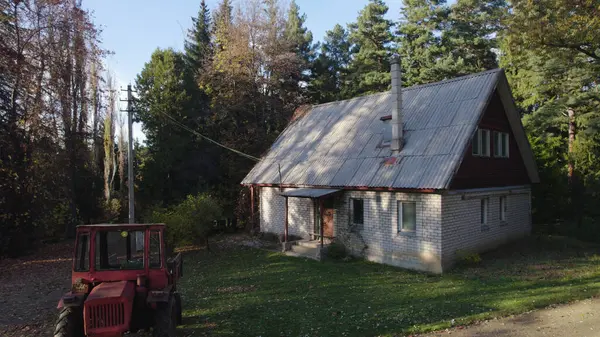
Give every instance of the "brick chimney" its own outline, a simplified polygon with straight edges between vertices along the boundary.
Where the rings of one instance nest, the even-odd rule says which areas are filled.
[[[392,108],[391,115],[392,137],[390,146],[393,154],[397,154],[402,150],[403,144],[403,112],[402,107],[403,103],[402,94],[402,86],[400,62],[400,57],[397,55],[393,55],[391,59],[391,82]]]

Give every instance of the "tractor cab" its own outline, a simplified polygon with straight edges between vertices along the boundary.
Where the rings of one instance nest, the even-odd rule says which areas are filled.
[[[182,259],[180,254],[170,258],[170,252],[165,241],[165,224],[100,224],[78,226],[74,253],[71,291],[64,295],[58,305],[60,312],[54,337],[81,336],[121,336],[126,332],[131,332],[152,327],[155,336],[173,336],[176,324],[181,321],[181,299],[177,289],[177,281],[182,275]]]

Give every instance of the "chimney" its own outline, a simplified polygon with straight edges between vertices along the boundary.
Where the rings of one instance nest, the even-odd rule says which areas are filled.
[[[403,113],[402,106],[403,102],[402,95],[402,86],[400,62],[400,57],[397,55],[393,55],[391,59],[391,82],[392,104],[392,117],[391,122],[392,130],[391,149],[393,154],[397,154],[402,150],[403,144]]]

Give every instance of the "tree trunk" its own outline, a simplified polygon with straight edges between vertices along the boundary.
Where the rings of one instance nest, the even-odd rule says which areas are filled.
[[[567,112],[568,116],[568,184],[570,195],[570,199],[572,215],[577,224],[578,227],[581,227],[583,223],[583,216],[581,211],[583,208],[580,198],[581,193],[579,184],[580,184],[577,174],[575,171],[574,154],[574,145],[576,138],[576,127],[575,110],[572,108],[568,108]]]
[[[575,113],[574,108],[568,108],[567,112],[568,114],[568,180],[569,188],[573,191],[574,173],[575,167],[573,158],[573,154],[575,138],[576,134]]]

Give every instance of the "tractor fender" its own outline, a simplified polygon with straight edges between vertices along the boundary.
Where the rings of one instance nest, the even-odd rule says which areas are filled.
[[[82,306],[84,301],[85,295],[83,294],[75,294],[71,292],[68,292],[63,295],[59,301],[57,307],[57,309],[61,309],[64,307],[77,307]]]
[[[172,285],[170,285],[165,288],[161,290],[152,290],[148,292],[148,297],[147,295],[146,301],[148,304],[159,303],[164,303],[168,302],[173,291],[173,289]]]

